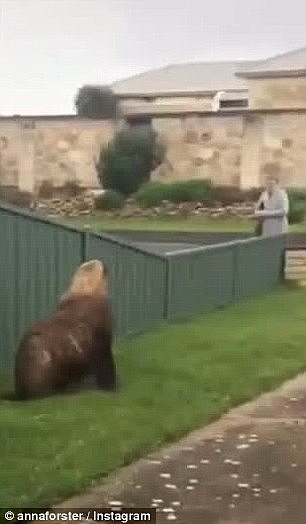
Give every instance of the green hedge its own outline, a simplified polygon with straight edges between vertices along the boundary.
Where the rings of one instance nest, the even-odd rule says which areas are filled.
[[[234,186],[229,186],[223,185],[219,186],[215,186],[208,180],[192,180],[188,181],[176,182],[166,184],[160,183],[146,183],[135,195],[138,202],[144,207],[153,207],[161,204],[164,199],[174,203],[189,202],[203,202],[206,206],[227,205],[247,201],[256,201],[259,197],[262,189],[255,189],[244,191]]]
[[[212,186],[210,182],[205,180],[199,181],[192,181],[175,182],[170,184],[156,183],[149,183],[145,185],[136,193],[135,197],[141,206],[146,207],[153,207],[161,204],[165,200],[175,203],[188,202],[201,202],[208,198],[211,191]]]
[[[208,180],[191,180],[169,183],[149,182],[145,184],[136,192],[134,196],[137,202],[144,208],[153,207],[161,205],[163,201],[169,201],[176,204],[184,202],[200,202],[207,206],[214,207],[220,205],[224,206],[247,201],[255,202],[259,197],[263,189],[257,188],[245,191],[233,186],[215,186]],[[288,190],[290,203],[289,222],[291,224],[303,222],[306,215],[306,189],[299,189],[295,190]],[[95,208],[106,211],[123,207],[124,203],[124,199],[123,195],[115,191],[109,190],[95,199]]]
[[[304,221],[306,214],[306,189],[302,188],[295,189],[288,189],[289,203],[290,201],[289,214],[288,219],[290,224],[300,223]]]
[[[111,190],[107,190],[102,194],[96,197],[94,201],[94,205],[95,209],[99,210],[108,211],[122,208],[124,205],[125,199],[123,195],[118,192]]]
[[[306,202],[306,188],[298,188],[294,189],[290,189],[288,192],[289,199],[292,201],[302,201]]]
[[[306,208],[306,202],[298,201],[292,201],[290,202],[289,213],[288,218],[289,224],[294,224],[303,222],[305,218]]]

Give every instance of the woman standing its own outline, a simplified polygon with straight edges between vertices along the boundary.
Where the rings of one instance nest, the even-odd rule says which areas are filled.
[[[287,217],[289,210],[289,200],[286,191],[280,188],[278,179],[275,177],[270,177],[267,179],[266,190],[261,195],[255,207],[255,213],[254,218],[258,220],[258,224],[261,225],[261,234],[264,236],[273,236],[287,232],[288,226],[288,221]]]

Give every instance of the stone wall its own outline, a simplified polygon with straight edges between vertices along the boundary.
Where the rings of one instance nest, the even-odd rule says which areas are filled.
[[[253,79],[249,81],[249,105],[250,109],[288,109],[290,108],[297,109],[306,107],[306,77],[297,77],[289,78],[271,78]]]
[[[167,152],[166,160],[156,171],[153,176],[154,179],[164,181],[184,179],[209,178],[213,179],[216,184],[223,184],[240,185],[240,174],[241,152],[244,124],[242,116],[209,116],[174,118],[162,118],[153,120],[153,126],[166,146]]]
[[[266,176],[270,174],[277,174],[285,186],[306,187],[306,111],[271,111],[261,112],[244,111],[239,114],[207,115],[196,117],[161,119],[154,119],[153,124],[167,148],[167,156],[165,162],[153,173],[153,179],[167,182],[173,180],[203,178],[211,178],[216,184],[237,185],[244,189],[262,186],[265,182]]]
[[[33,192],[45,180],[52,182],[54,186],[61,186],[68,181],[74,181],[85,187],[95,187],[99,185],[96,174],[95,165],[101,145],[105,145],[114,136],[114,124],[109,121],[98,121],[73,117],[53,117],[37,118],[33,117],[29,119],[21,118],[0,118],[0,177],[2,185],[16,185],[22,190]]]
[[[262,125],[263,129],[261,149],[261,156],[259,164],[259,173],[260,183],[264,180],[265,175],[271,173],[276,173],[280,178],[282,182],[285,186],[289,186],[306,187],[306,112],[301,113],[266,114],[262,118]]]
[[[0,122],[0,180],[2,185],[10,185],[17,186],[19,185],[20,163],[20,154],[22,146],[21,141],[21,134],[19,129],[14,120],[9,120]]]
[[[180,116],[169,118],[153,118],[152,123],[160,138],[166,145],[167,152],[166,159],[152,175],[152,179],[166,182],[185,179],[212,179],[214,183],[239,186],[244,189],[261,186],[264,182],[266,175],[273,173],[279,175],[284,185],[289,186],[306,187],[306,111],[277,111],[273,110],[261,111],[245,111],[226,113],[204,113],[199,116]],[[95,121],[75,117],[41,118],[0,118],[0,184],[5,185],[14,185],[25,191],[35,191],[43,180],[49,180],[55,186],[61,186],[67,181],[75,181],[85,187],[98,187],[95,164],[101,146],[111,140],[115,132],[115,124],[108,121]]]

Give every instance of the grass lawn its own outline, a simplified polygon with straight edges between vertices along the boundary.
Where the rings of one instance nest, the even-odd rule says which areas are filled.
[[[114,396],[88,390],[36,401],[17,403],[5,399],[0,400],[1,419],[0,442],[0,507],[37,507],[53,503],[99,480],[109,472],[155,449],[166,441],[175,440],[192,429],[203,425],[214,419],[229,408],[276,386],[306,367],[306,291],[280,288],[269,295],[200,316],[184,322],[160,326],[158,330],[125,340],[117,346],[117,355],[122,390]]]
[[[254,231],[254,222],[250,220],[238,218],[218,219],[204,219],[200,217],[176,218],[178,217],[134,218],[116,218],[112,219],[97,214],[90,217],[82,217],[75,219],[66,219],[66,222],[82,227],[87,224],[91,230],[98,232],[105,230],[143,230],[166,231],[191,232],[229,232],[233,233],[238,232],[250,233]],[[306,233],[306,222],[290,226],[290,232]]]

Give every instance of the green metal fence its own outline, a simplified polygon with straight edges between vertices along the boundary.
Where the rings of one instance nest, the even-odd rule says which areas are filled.
[[[107,237],[90,234],[88,238],[88,244],[87,259],[99,259],[105,261],[110,271],[110,282],[111,294],[116,314],[117,332],[121,335],[138,332],[150,328],[165,317],[165,306],[166,284],[167,260],[163,257],[141,250]]]
[[[235,284],[234,299],[238,300],[252,295],[256,293],[264,292],[268,290],[282,278],[285,247],[285,235],[275,237],[259,238],[255,238],[244,240],[237,242],[236,250],[235,273]]]
[[[7,207],[0,209],[0,237],[1,241],[0,260],[0,370],[11,363],[13,350],[19,338],[31,323],[49,312],[55,304],[60,294],[67,286],[72,274],[80,262],[82,255],[82,239],[79,232],[63,228],[46,221],[33,219],[30,215],[19,214]]]
[[[285,247],[285,239],[284,234],[276,237],[264,238],[255,238],[216,245],[169,253],[168,312],[168,318],[172,319],[182,317],[219,306],[225,305],[235,300],[239,300],[270,289],[279,282],[282,277],[283,267],[283,258]]]
[[[66,290],[73,273],[82,262],[94,258],[103,260],[108,266],[110,273],[110,286],[113,299],[118,335],[134,333],[150,328],[165,318],[165,307],[167,260],[163,257],[149,253],[112,238],[108,235],[98,235],[74,228],[21,211],[7,205],[0,205],[0,235],[1,240],[0,273],[0,372],[12,365],[14,350],[21,336],[32,323],[52,311],[62,293]]]
[[[169,253],[168,258],[169,267],[168,298],[168,319],[182,317],[191,314],[206,310],[229,303],[233,295],[233,276],[235,267],[234,254],[234,244],[230,243],[220,245],[197,248]]]
[[[0,236],[1,240],[0,263],[0,372],[11,368],[15,348],[21,336],[32,323],[46,315],[54,308],[61,294],[66,290],[73,273],[82,262],[94,258],[103,260],[109,268],[111,293],[117,322],[117,331],[120,336],[149,329],[162,320],[182,317],[210,309],[270,288],[280,279],[285,241],[281,236],[270,239],[255,239],[193,249],[162,255],[157,255],[106,235],[95,234],[35,216],[4,204],[0,204]]]

